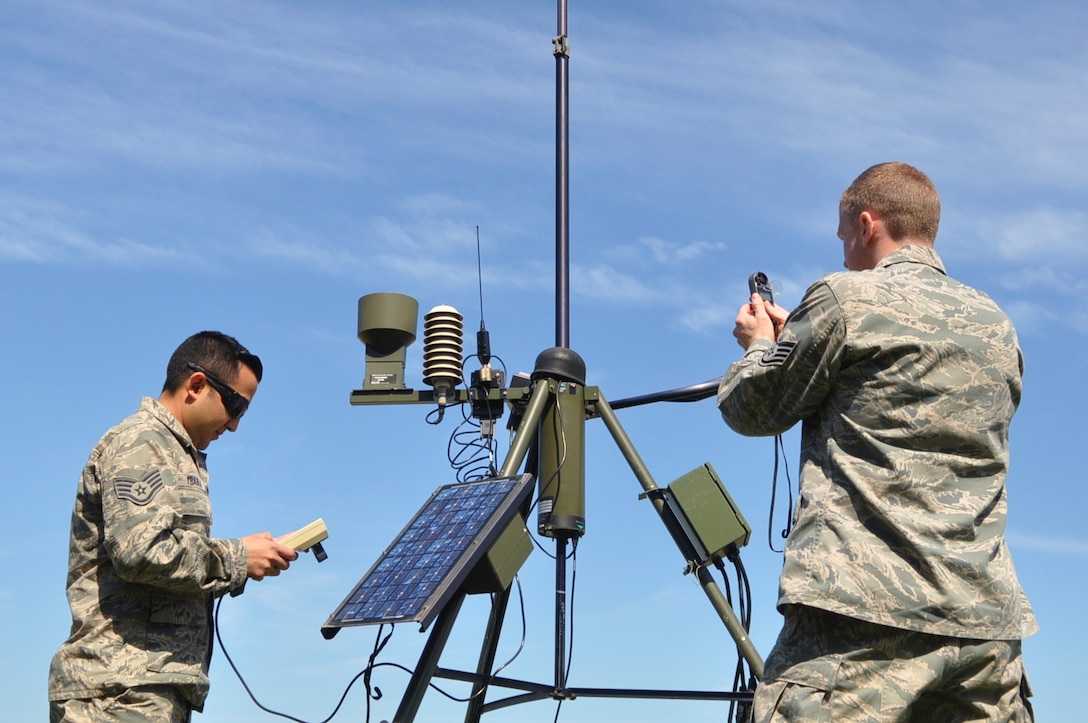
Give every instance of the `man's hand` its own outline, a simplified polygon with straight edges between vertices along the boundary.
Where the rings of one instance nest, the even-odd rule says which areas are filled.
[[[748,303],[741,307],[735,322],[735,328],[733,334],[742,348],[746,350],[755,339],[764,339],[774,342],[781,331],[788,316],[788,312],[783,308],[765,300],[757,294],[753,294]]]
[[[259,581],[266,576],[275,576],[289,567],[290,562],[295,560],[299,556],[296,551],[277,542],[270,533],[265,532],[248,536],[242,539],[247,549],[247,574],[249,578]]]

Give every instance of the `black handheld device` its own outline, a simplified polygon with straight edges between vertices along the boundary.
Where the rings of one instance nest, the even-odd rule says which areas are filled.
[[[765,273],[757,271],[749,277],[749,288],[750,294],[758,294],[767,302],[774,303],[773,293],[769,279]]]

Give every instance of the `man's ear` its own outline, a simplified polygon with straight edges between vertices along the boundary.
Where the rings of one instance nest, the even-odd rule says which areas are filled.
[[[207,381],[204,373],[199,371],[193,371],[183,384],[187,399],[195,399],[201,392],[207,384]]]
[[[872,243],[875,236],[875,227],[878,219],[871,211],[865,210],[859,216],[859,223],[861,228],[863,244],[867,246]]]

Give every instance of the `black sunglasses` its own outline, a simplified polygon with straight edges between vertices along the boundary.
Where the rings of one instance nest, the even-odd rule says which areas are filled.
[[[222,380],[201,366],[192,362],[186,364],[190,369],[203,373],[211,386],[220,394],[225,410],[232,419],[240,419],[247,411],[250,401]]]

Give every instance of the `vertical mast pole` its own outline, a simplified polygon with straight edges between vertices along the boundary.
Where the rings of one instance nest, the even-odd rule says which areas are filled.
[[[556,347],[569,348],[570,304],[569,273],[569,47],[567,35],[567,0],[557,0],[557,35],[553,40],[553,53],[556,59]]]

